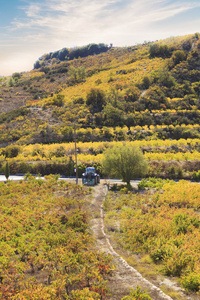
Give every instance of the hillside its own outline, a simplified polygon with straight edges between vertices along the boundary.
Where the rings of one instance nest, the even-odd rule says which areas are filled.
[[[43,56],[40,60],[42,66],[27,73],[15,73],[10,77],[0,77],[0,122],[1,126],[0,141],[1,145],[8,143],[14,143],[23,144],[39,142],[44,143],[66,141],[71,141],[71,127],[66,126],[75,122],[83,128],[121,127],[125,126],[129,129],[125,135],[130,140],[143,138],[155,135],[161,138],[169,137],[174,138],[199,138],[199,127],[183,129],[175,127],[183,125],[190,126],[195,124],[199,125],[200,115],[199,109],[200,81],[200,47],[199,34],[197,34],[182,37],[172,38],[165,40],[126,48],[108,47],[106,52],[71,59],[67,58],[63,62],[57,58],[47,59],[51,54]],[[109,140],[114,138],[108,134],[107,138],[105,133],[96,135],[94,130],[88,130],[84,137],[78,134],[78,140],[85,141]],[[137,125],[142,126],[166,126],[161,130],[145,131],[135,129]],[[174,129],[168,127],[173,124]],[[119,135],[118,139],[125,139]]]
[[[1,184],[0,192],[2,228],[1,258],[3,265],[0,275],[0,298],[27,299],[58,299],[58,295],[64,299],[121,299],[130,291],[130,296],[142,296],[140,288],[147,289],[153,299],[199,299],[200,289],[200,259],[199,255],[200,225],[200,206],[199,201],[200,185],[193,181],[200,181],[200,33],[122,48],[110,46],[93,44],[73,49],[64,48],[58,51],[43,55],[35,64],[32,71],[24,73],[16,73],[8,77],[0,77],[0,174],[25,174],[25,180],[14,181],[9,179]],[[118,180],[110,180],[103,167],[102,160],[105,151],[109,148],[129,145],[140,148],[148,165],[148,169],[144,179],[131,181],[132,186],[124,185]],[[96,187],[73,185],[66,182],[74,182],[78,172],[79,180],[86,167],[93,165],[101,176],[101,184]],[[109,256],[100,255],[102,250],[113,255],[112,264]],[[95,245],[91,233],[96,237]],[[129,287],[137,289],[129,291]],[[66,178],[58,181],[61,176]]]

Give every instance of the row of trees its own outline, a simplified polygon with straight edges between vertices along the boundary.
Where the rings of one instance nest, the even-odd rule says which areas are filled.
[[[94,44],[89,44],[85,46],[80,47],[68,48],[64,48],[60,50],[46,54],[39,58],[34,65],[34,69],[37,69],[43,66],[45,66],[47,61],[51,61],[53,59],[60,61],[70,60],[77,59],[80,57],[86,57],[90,55],[99,54],[103,52],[107,52],[109,48],[109,46],[102,43],[96,44],[92,43]]]
[[[109,148],[106,152],[105,150],[104,156],[102,162],[102,170],[105,175],[112,177],[116,177],[121,179],[129,185],[130,185],[130,180],[144,176],[147,171],[147,164],[141,150],[139,148],[135,147],[130,144],[125,144]],[[65,172],[72,177],[74,174],[74,169],[75,163],[70,156],[68,163],[62,166],[61,172]],[[4,174],[7,180],[10,175],[10,167],[7,161],[4,167]],[[48,171],[53,171],[53,169],[46,170],[43,168],[44,174],[42,171],[42,175],[49,175],[45,173]],[[43,169],[41,168],[40,171]],[[42,167],[42,163],[41,166]]]

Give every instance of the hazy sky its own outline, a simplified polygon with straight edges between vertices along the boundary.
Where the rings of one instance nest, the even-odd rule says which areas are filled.
[[[128,46],[145,41],[154,41],[172,36],[176,36],[200,32],[200,0],[189,1],[183,0],[92,0],[0,0],[0,75],[8,75],[14,72],[19,72],[31,70],[35,61],[41,56],[46,53],[52,52],[67,47],[82,46],[91,43],[100,43],[113,44],[113,46]]]

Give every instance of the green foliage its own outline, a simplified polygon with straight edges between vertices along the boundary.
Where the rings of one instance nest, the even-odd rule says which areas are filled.
[[[91,107],[91,111],[94,112],[98,112],[102,111],[104,106],[106,103],[106,96],[104,92],[104,91],[101,90],[96,88],[92,88],[87,94],[86,100],[86,104]]]
[[[75,67],[70,67],[70,68],[68,72],[70,77],[70,83],[72,84],[76,84],[84,81],[86,76],[86,72],[84,67],[74,68]]]
[[[64,140],[67,142],[72,142],[73,140],[73,131],[72,127],[67,126],[63,126],[59,129],[61,130],[61,134],[64,135]]]
[[[140,102],[144,104],[147,109],[151,111],[152,110],[154,110],[165,109],[169,107],[169,104],[165,95],[161,89],[160,87],[156,86],[152,87],[150,87],[147,92],[141,100]]]
[[[5,156],[6,158],[10,158],[17,157],[20,151],[20,147],[16,145],[10,145],[8,146],[1,151],[1,154]]]
[[[103,169],[105,173],[106,174],[112,177],[120,178],[121,179],[128,184],[130,184],[130,180],[141,177],[142,176],[146,173],[147,169],[147,162],[146,162],[142,153],[139,149],[129,144],[123,144],[125,145],[120,145],[107,150],[104,154],[104,159],[103,157],[102,163]]]
[[[10,89],[7,85],[10,78],[0,78],[1,107],[6,113],[0,114],[0,123],[8,122],[12,124],[3,126],[0,131],[0,143],[16,141],[19,143],[52,142],[70,141],[71,137],[61,133],[64,124],[73,122],[74,118],[79,118],[81,127],[77,139],[81,141],[132,140],[167,138],[177,139],[184,138],[200,138],[200,129],[192,126],[200,123],[199,111],[200,105],[199,101],[200,91],[199,85],[200,79],[200,69],[198,40],[196,34],[184,37],[179,37],[151,44],[147,44],[121,48],[113,47],[108,52],[109,46],[92,44],[82,47],[71,49],[64,48],[58,51],[43,55],[38,62],[40,69],[34,70],[26,74],[15,73],[11,76],[14,85]],[[30,107],[29,114],[24,115],[20,114],[15,116],[13,112],[9,116],[9,109],[26,104]],[[129,131],[118,131],[107,129],[101,134],[101,126],[127,126]],[[137,129],[130,130],[130,126],[154,126],[154,129]],[[54,132],[40,129],[45,128],[49,118]],[[193,45],[192,51],[184,50],[184,43]],[[99,135],[95,132],[94,127],[99,129]],[[149,57],[149,46],[153,56]],[[64,99],[60,99],[58,95],[64,95]],[[159,128],[160,125],[166,125],[166,128]],[[179,126],[175,128],[170,128],[170,125]],[[192,125],[187,128],[180,125]],[[92,91],[98,87],[98,92]],[[108,53],[103,53],[104,49]],[[84,129],[91,126],[88,130]]]
[[[139,182],[138,187],[141,190],[147,188],[155,188],[159,190],[161,189],[166,182],[168,182],[168,180],[166,180],[159,178],[153,178],[149,177],[151,178],[144,178]]]
[[[167,45],[160,45],[157,43],[153,43],[155,44],[150,45],[149,51],[150,55],[150,57],[154,58],[155,57],[162,57],[164,58],[169,56],[169,49]]]
[[[192,232],[193,228],[193,227],[198,228],[199,228],[200,220],[197,218],[193,218],[195,217],[189,218],[190,217],[186,214],[176,214],[173,219],[173,220],[175,224],[175,229],[178,235],[179,234],[186,234],[188,232]]]
[[[196,181],[200,181],[200,170],[196,171],[195,170],[192,174],[192,179],[194,179]]]
[[[8,82],[9,87],[13,87],[15,83],[15,79],[14,81],[13,77],[10,77],[10,78]]]
[[[48,54],[46,54],[39,58],[34,65],[34,69],[38,69],[54,59],[59,62],[60,61],[70,60],[77,59],[80,57],[86,57],[90,55],[100,54],[101,53],[106,52],[110,49],[109,48],[108,46],[102,43],[98,44],[89,44],[85,46],[79,47],[75,47],[70,49],[68,48],[64,48],[58,51],[53,52]]]
[[[22,75],[20,73],[16,72],[12,74],[12,78],[16,81],[14,82],[18,82]]]
[[[148,76],[144,76],[142,80],[142,86],[144,89],[148,89],[150,87],[151,83],[151,81],[149,77]]]
[[[123,297],[121,300],[152,300],[152,298],[145,292],[147,291],[144,291],[140,288],[142,287],[136,286],[138,287],[134,290],[135,289],[131,289],[130,295],[128,296]]]
[[[183,277],[182,284],[185,289],[190,292],[192,291],[193,292],[198,292],[200,289],[200,274],[198,274],[194,272],[192,273],[190,273],[190,274]]]
[[[109,103],[104,107],[103,112],[104,120],[104,124],[107,126],[122,126],[123,124],[122,114],[122,110],[118,109],[118,108],[113,106],[113,105]]]
[[[64,103],[64,100],[65,96],[60,94],[56,95],[55,94],[52,98],[48,98],[50,99],[46,102],[46,105],[51,106],[51,105],[59,107],[62,107]]]
[[[176,50],[178,51],[174,51],[172,57],[172,59],[175,65],[178,64],[183,61],[186,60],[187,56],[185,52],[181,50]]]
[[[137,87],[133,86],[125,90],[125,94],[124,95],[125,101],[130,102],[134,102],[138,100],[140,96],[140,91]],[[149,84],[147,82],[149,78],[147,77],[146,76],[143,80],[147,83],[145,84]]]
[[[8,123],[13,120],[20,116],[25,116],[29,114],[30,112],[30,110],[28,108],[22,107],[17,109],[11,110],[12,111],[6,113],[2,113],[0,116],[0,124],[6,122]]]
[[[190,263],[193,264],[193,262],[191,262],[191,258],[188,254],[188,253],[183,251],[182,249],[178,249],[177,247],[173,247],[175,248],[170,255],[165,256],[164,263],[163,261],[163,266],[162,270],[165,275],[170,276],[175,276],[180,277],[185,271]]]
[[[67,58],[68,53],[69,55],[69,50],[66,48],[61,49],[58,53],[58,59],[62,61],[66,60]],[[52,56],[53,57],[54,57],[53,53]]]
[[[4,169],[4,174],[7,180],[8,180],[8,179],[10,175],[10,170],[8,162],[6,162]]]

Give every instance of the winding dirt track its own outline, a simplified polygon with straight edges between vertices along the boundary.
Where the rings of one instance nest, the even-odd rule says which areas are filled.
[[[144,278],[142,276],[139,272],[132,267],[128,265],[126,261],[115,252],[109,240],[104,231],[103,212],[103,202],[107,194],[107,186],[100,184],[94,188],[94,192],[91,204],[91,215],[92,213],[91,226],[92,230],[97,242],[96,241],[96,246],[98,250],[111,254],[113,257],[113,262],[116,266],[116,270],[114,271],[114,275],[109,279],[108,283],[108,287],[111,292],[111,296],[107,296],[106,299],[119,300],[130,293],[130,288],[135,289],[138,285],[143,289],[147,290],[153,300],[172,300],[172,298],[166,295],[157,287]],[[191,299],[189,298],[184,298],[185,299]]]

